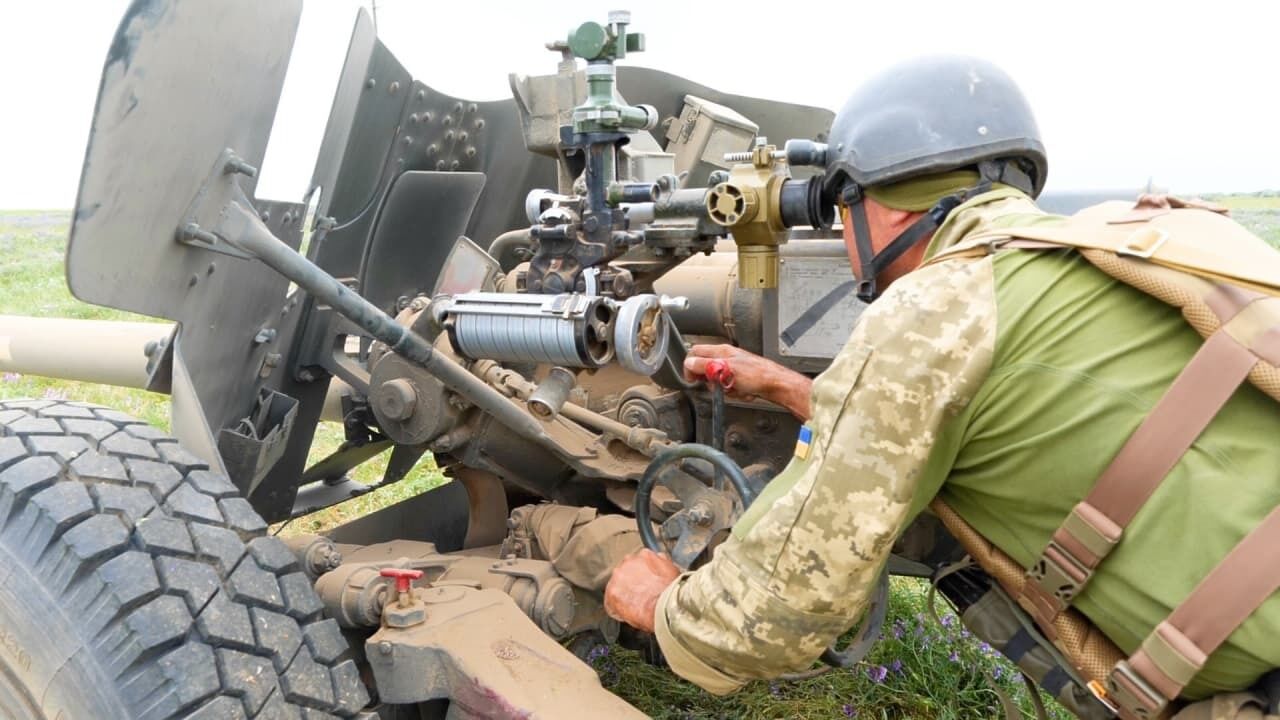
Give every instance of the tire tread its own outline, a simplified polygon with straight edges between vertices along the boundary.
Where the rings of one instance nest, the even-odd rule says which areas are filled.
[[[86,403],[0,400],[0,541],[25,564],[66,616],[78,623],[99,665],[116,680],[117,689],[136,717],[159,720],[177,717],[356,717],[369,699],[350,654],[285,544],[264,534],[267,526],[227,480],[163,433],[121,412]]]

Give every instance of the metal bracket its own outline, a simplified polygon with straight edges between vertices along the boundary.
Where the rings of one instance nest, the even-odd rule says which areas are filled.
[[[298,401],[292,397],[264,388],[260,393],[252,413],[233,428],[223,428],[218,434],[218,449],[230,477],[246,497],[250,495],[283,454],[297,414]]]
[[[600,269],[597,267],[588,267],[583,270],[584,284],[584,294],[588,296],[595,296],[599,294],[599,281]]]
[[[219,184],[233,183],[235,175],[240,174],[252,177],[256,176],[257,170],[243,161],[234,150],[226,148],[219,156],[205,181],[194,196],[184,217],[176,232],[176,240],[181,243],[200,247],[213,252],[245,259],[252,259],[252,255],[223,240],[214,232],[201,226],[198,221],[199,213],[203,209],[212,189]],[[226,211],[225,207],[219,217],[219,226]]]
[[[303,381],[315,380],[313,368],[318,367],[348,383],[361,395],[367,397],[370,391],[370,373],[346,354],[346,339],[351,336],[367,338],[368,334],[331,307],[325,306],[317,302],[308,317],[293,370],[296,377]]]
[[[528,559],[510,558],[498,561],[488,570],[492,573],[506,575],[519,578],[526,578],[532,580],[536,586],[541,587],[544,582],[559,577],[550,563]]]

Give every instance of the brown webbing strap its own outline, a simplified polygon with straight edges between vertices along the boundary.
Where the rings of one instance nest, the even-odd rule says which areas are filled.
[[[1127,525],[1234,392],[1245,380],[1258,358],[1221,329],[1209,337],[1107,467],[1087,497],[1076,506],[1053,535],[1041,558],[1031,567],[1018,602],[1043,628],[1052,629],[1054,619],[1086,584],[1097,567],[1119,541]]]
[[[1237,315],[1242,310],[1254,302],[1267,296],[1254,291],[1224,283],[1214,283],[1210,292],[1203,297],[1205,303],[1219,320],[1224,324]]]
[[[1134,717],[1150,717],[1164,709],[1170,699],[1176,698],[1202,668],[1205,662],[1249,616],[1280,588],[1280,508],[1276,508],[1252,531],[1206,576],[1164,622],[1160,623],[1128,660],[1119,664],[1108,679],[1109,696]]]

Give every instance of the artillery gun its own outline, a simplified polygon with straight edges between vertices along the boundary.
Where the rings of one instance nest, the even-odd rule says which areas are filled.
[[[105,64],[66,257],[68,285],[84,301],[174,321],[172,326],[3,319],[6,370],[131,386],[171,394],[173,440],[115,411],[74,403],[0,401],[0,553],[10,571],[0,597],[0,708],[32,717],[240,717],[282,712],[393,717],[630,717],[640,713],[608,692],[573,652],[603,639],[648,646],[602,612],[598,588],[564,571],[547,537],[569,539],[586,519],[613,517],[690,567],[715,549],[751,497],[789,461],[799,423],[782,409],[760,401],[729,400],[681,374],[689,342],[731,342],[806,373],[820,372],[838,351],[862,308],[819,176],[830,111],[721,93],[665,73],[617,63],[645,45],[623,12],[581,26],[548,48],[561,55],[556,74],[511,77],[512,100],[479,103],[448,96],[414,78],[379,40],[364,12],[357,18],[309,190],[300,203],[257,198],[255,189],[300,14],[299,1],[135,0],[122,20]],[[317,536],[266,537],[266,527],[369,492],[348,473],[362,463],[390,454],[380,486],[401,480],[428,452],[452,481]],[[890,571],[927,576],[936,529],[925,521],[905,537]],[[307,466],[316,426],[341,422],[346,441],[328,457]],[[851,664],[876,636],[875,611],[853,647],[825,658]],[[780,149],[765,138],[795,138]]]

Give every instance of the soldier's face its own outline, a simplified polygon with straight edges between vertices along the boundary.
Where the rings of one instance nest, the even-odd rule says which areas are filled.
[[[924,214],[885,207],[871,198],[863,198],[873,252],[879,253]],[[917,268],[921,263],[931,235],[924,238],[889,265],[878,277],[877,284],[882,289],[887,288],[893,281]],[[840,208],[844,241],[855,279],[861,280],[860,273],[861,264],[853,229],[849,208],[842,204]]]

